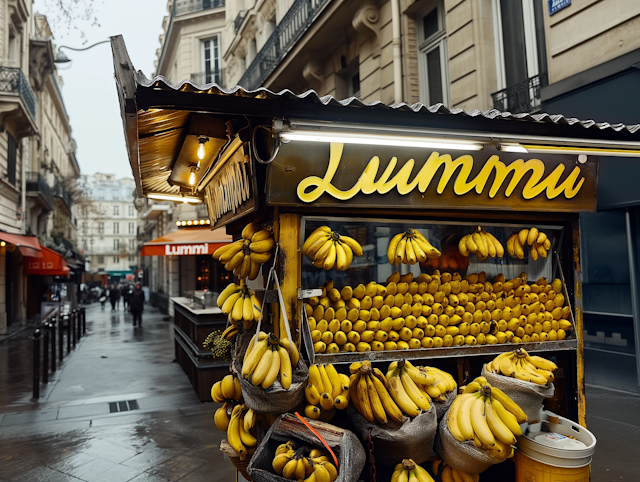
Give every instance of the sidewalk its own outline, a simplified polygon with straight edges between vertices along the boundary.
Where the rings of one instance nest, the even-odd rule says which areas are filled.
[[[87,333],[47,386],[42,388],[40,401],[32,402],[30,380],[31,330],[0,345],[0,411],[0,481],[53,481],[131,481],[138,482],[235,480],[233,466],[225,462],[218,448],[224,434],[216,429],[212,420],[217,404],[199,402],[186,376],[174,361],[172,322],[162,321],[163,315],[148,307],[143,316],[143,328],[133,328],[131,315],[121,312],[111,313],[109,307],[103,312],[98,304],[87,307]],[[128,411],[111,413],[113,402],[128,402],[117,406]]]

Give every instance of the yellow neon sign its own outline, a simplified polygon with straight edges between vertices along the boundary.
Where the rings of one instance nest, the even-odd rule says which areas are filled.
[[[378,177],[380,161],[376,155],[371,159],[354,186],[347,190],[340,190],[331,183],[340,163],[344,147],[343,143],[331,143],[329,164],[324,177],[310,176],[304,179],[298,184],[297,193],[300,200],[307,203],[314,202],[325,193],[339,200],[349,200],[359,193],[368,194],[385,194],[395,189],[402,195],[408,194],[417,188],[422,194],[427,190],[441,166],[444,166],[444,171],[439,180],[436,193],[442,194],[454,174],[459,170],[453,185],[454,194],[461,196],[475,190],[477,194],[482,194],[492,173],[495,171],[495,178],[488,192],[490,199],[496,195],[511,173],[512,177],[505,191],[505,196],[509,198],[527,173],[532,172],[522,191],[523,199],[531,200],[544,192],[549,200],[564,194],[564,198],[571,199],[577,195],[585,181],[584,176],[579,179],[581,172],[580,167],[575,167],[568,177],[559,185],[560,179],[565,169],[565,165],[559,165],[545,178],[545,164],[537,159],[524,160],[519,159],[507,165],[500,161],[498,155],[492,155],[487,161],[478,175],[469,181],[474,162],[472,155],[463,155],[453,160],[449,154],[441,155],[437,152],[432,152],[420,171],[410,180],[411,173],[415,164],[414,159],[409,159],[392,179],[391,176],[397,165],[397,158],[393,157],[382,174]]]

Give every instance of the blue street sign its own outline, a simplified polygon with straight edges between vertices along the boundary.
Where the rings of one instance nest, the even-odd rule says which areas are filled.
[[[571,5],[571,0],[548,0],[549,14],[550,16],[553,15],[559,11]]]

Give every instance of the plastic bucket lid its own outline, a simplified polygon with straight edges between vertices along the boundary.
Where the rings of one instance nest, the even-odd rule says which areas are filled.
[[[595,436],[585,428],[567,419],[548,411],[542,411],[541,418],[543,432],[528,432],[518,438],[518,449],[531,458],[538,461],[555,467],[578,468],[589,464],[595,450],[596,442]],[[584,444],[585,448],[567,448],[553,447],[536,442],[535,437],[545,432],[552,432],[574,438]]]

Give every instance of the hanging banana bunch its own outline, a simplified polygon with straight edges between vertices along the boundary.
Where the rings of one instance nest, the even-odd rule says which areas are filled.
[[[553,362],[540,356],[531,356],[522,348],[499,355],[490,363],[485,366],[491,372],[518,379],[544,385],[554,381],[554,372],[559,367]]]
[[[330,364],[322,365],[314,365],[309,366],[309,377],[307,386],[305,389],[305,396],[308,404],[305,408],[305,416],[312,419],[318,419],[325,422],[329,422],[336,413],[336,409],[343,410],[348,406],[349,398],[349,377],[343,374],[338,373],[334,366]]]
[[[507,252],[512,256],[522,259],[525,257],[524,247],[528,245],[531,259],[535,261],[541,257],[546,258],[551,247],[551,242],[547,235],[533,226],[531,229],[523,229],[518,232],[511,235],[507,241]]]
[[[474,253],[478,259],[483,260],[487,259],[489,256],[495,258],[495,257],[502,258],[504,255],[504,248],[500,242],[492,234],[487,232],[480,226],[478,226],[473,233],[463,236],[458,243],[458,250],[463,256],[468,257],[470,253]]]
[[[271,257],[275,242],[270,232],[265,229],[261,229],[257,223],[250,223],[242,230],[242,238],[230,244],[218,248],[213,254],[213,258],[217,259],[223,263],[226,270],[231,271],[239,278],[253,280],[257,278],[261,265],[267,262]]]
[[[387,249],[387,258],[390,264],[399,264],[401,263],[414,265],[419,262],[424,262],[428,259],[432,259],[440,257],[441,253],[417,230],[410,228],[405,232],[399,233],[392,238]]]
[[[251,328],[260,318],[262,310],[262,303],[254,291],[247,288],[242,280],[240,285],[231,282],[220,294],[217,300],[217,304],[221,309],[223,313],[229,315],[229,320],[231,324],[237,326],[242,321],[245,330]]]
[[[287,338],[280,339],[273,334],[267,334],[261,331],[258,335],[258,342],[254,344],[254,337],[249,343],[242,367],[242,376],[247,379],[255,386],[261,385],[265,390],[271,387],[279,375],[282,387],[286,390],[291,386],[292,380],[293,367],[297,366],[299,359],[299,354],[295,345],[290,343]],[[291,344],[291,355],[288,351]]]
[[[328,226],[321,226],[312,232],[303,245],[302,250],[302,254],[307,256],[312,260],[315,267],[330,270],[335,267],[338,271],[345,271],[350,267],[354,256],[363,256],[363,250],[360,244],[354,239],[331,230]]]

